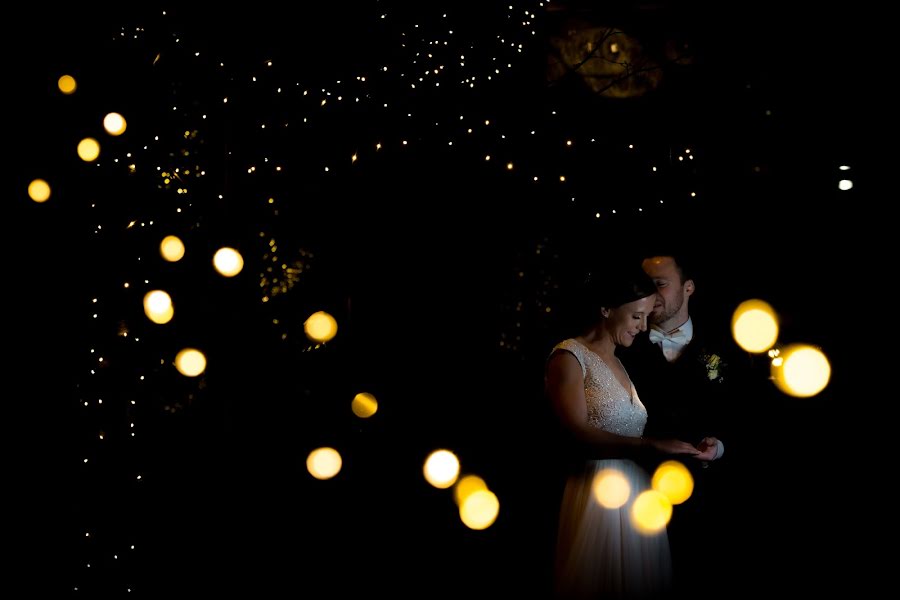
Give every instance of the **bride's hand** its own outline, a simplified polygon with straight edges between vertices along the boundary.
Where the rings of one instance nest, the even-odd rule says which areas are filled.
[[[649,439],[645,438],[645,441],[651,445],[652,447],[660,452],[668,454],[684,454],[696,456],[700,454],[700,450],[688,443],[677,439]]]

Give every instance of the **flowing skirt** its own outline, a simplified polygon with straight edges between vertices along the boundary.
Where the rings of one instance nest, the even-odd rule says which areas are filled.
[[[643,491],[651,489],[648,474],[636,464],[627,460],[592,460],[587,462],[583,474],[572,475],[566,485],[561,504],[555,573],[557,597],[566,599],[639,598],[658,598],[670,591],[672,574],[668,540],[665,527],[655,533],[646,533],[633,524],[632,509],[636,497]],[[596,475],[605,469],[614,469],[622,474],[630,489],[627,501],[619,508],[607,508],[598,501],[593,488]]]

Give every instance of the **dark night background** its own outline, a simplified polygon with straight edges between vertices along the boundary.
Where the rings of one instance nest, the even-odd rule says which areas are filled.
[[[372,2],[244,11],[128,9],[53,12],[21,7],[10,20],[7,97],[13,134],[13,186],[4,220],[13,251],[9,285],[13,391],[14,524],[24,532],[16,553],[30,587],[95,595],[132,591],[155,597],[179,592],[340,596],[356,593],[483,596],[546,592],[554,492],[541,477],[546,455],[541,363],[553,341],[558,289],[597,256],[658,237],[680,239],[703,260],[698,308],[725,324],[737,302],[752,297],[767,299],[782,316],[781,341],[819,344],[833,363],[832,383],[815,399],[792,399],[771,388],[748,413],[740,438],[757,453],[736,490],[734,535],[747,538],[747,556],[735,556],[734,589],[764,592],[776,581],[797,593],[854,588],[851,530],[842,517],[858,476],[821,435],[842,429],[838,414],[845,360],[831,321],[842,293],[834,288],[834,262],[850,251],[840,241],[871,197],[861,142],[867,123],[862,68],[852,50],[863,38],[852,14],[778,10],[773,3],[702,8],[692,3],[572,4],[554,11],[522,4],[539,15],[524,52],[502,55],[514,68],[471,89],[453,60],[463,53],[473,72],[493,64],[481,49],[513,30],[505,3],[423,5]],[[689,42],[690,64],[664,65],[659,87],[634,98],[601,97],[573,78],[550,86],[545,77],[548,43],[565,14],[635,33],[650,56],[668,43]],[[432,489],[420,475],[426,454],[444,446],[461,457],[463,472],[480,474],[500,499],[500,516],[486,531],[470,531],[460,522],[449,491]],[[443,36],[442,11],[454,28],[439,88],[407,85],[428,63],[412,63],[414,39]],[[269,238],[302,270],[292,289],[261,303]],[[305,455],[322,444],[340,449],[344,468],[334,480],[319,482],[306,473]],[[141,310],[143,292],[161,287],[174,295],[177,317],[167,326],[150,325]],[[303,321],[318,309],[338,319],[338,337],[317,350],[303,337]],[[175,350],[188,344],[205,349],[209,364],[202,378],[184,378],[170,366]],[[246,263],[240,276],[226,280],[209,269],[209,257],[222,244],[239,248]],[[153,171],[191,164],[204,169],[184,200]],[[186,259],[164,266],[155,253],[160,238],[172,232],[186,241]],[[348,410],[350,398],[367,390],[380,400],[376,416],[361,421]],[[74,144],[88,134],[101,140],[100,167],[76,159]],[[119,139],[103,135],[98,123],[111,109],[125,114],[129,129]],[[31,202],[24,191],[35,176],[50,180],[54,193],[44,205]],[[463,133],[459,114],[470,127],[489,117],[507,137]],[[66,98],[55,89],[60,74],[74,74],[80,89]],[[838,191],[840,164],[851,164],[852,191]],[[675,157],[689,146],[697,164],[684,168]],[[124,167],[128,151],[135,152],[133,175]],[[559,142],[577,138],[573,152]]]

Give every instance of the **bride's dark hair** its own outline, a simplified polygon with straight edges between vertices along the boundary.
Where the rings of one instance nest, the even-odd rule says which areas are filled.
[[[652,279],[641,269],[639,260],[632,261],[603,261],[584,275],[579,282],[568,290],[568,300],[562,310],[561,320],[564,324],[563,328],[570,335],[577,335],[596,325],[601,318],[601,308],[613,309],[633,301],[648,297],[657,293],[656,287]]]
[[[586,279],[584,287],[585,301],[597,308],[616,308],[625,304],[656,294],[657,290],[653,281],[643,270],[639,265],[632,266],[618,266],[611,268],[602,268],[589,273]]]

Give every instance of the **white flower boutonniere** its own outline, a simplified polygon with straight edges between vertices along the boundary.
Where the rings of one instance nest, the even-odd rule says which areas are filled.
[[[714,353],[708,354],[701,354],[700,359],[705,366],[707,376],[710,381],[722,382],[724,378],[720,373],[726,364],[722,360],[720,356]]]

